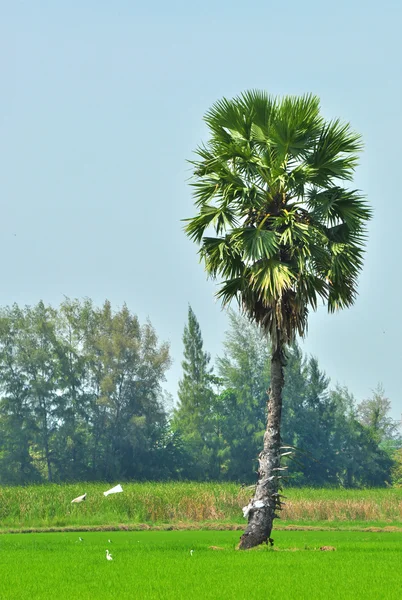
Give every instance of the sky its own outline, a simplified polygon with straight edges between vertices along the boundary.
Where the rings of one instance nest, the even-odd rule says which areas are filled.
[[[181,219],[195,215],[189,182],[189,162],[197,145],[209,138],[202,116],[221,96],[232,97],[248,89],[263,89],[273,95],[314,93],[320,97],[323,117],[339,117],[364,136],[365,149],[353,185],[365,192],[374,210],[364,269],[360,279],[359,296],[353,308],[330,316],[323,307],[311,316],[304,351],[317,357],[333,384],[346,385],[358,401],[370,396],[380,382],[392,404],[392,417],[401,418],[402,396],[399,380],[402,367],[401,193],[398,184],[400,141],[402,137],[402,48],[400,30],[402,3],[342,0],[334,4],[311,0],[281,2],[232,0],[193,2],[180,1],[141,3],[131,0],[44,1],[0,0],[0,243],[1,269],[0,305],[47,303],[56,306],[65,298],[91,298],[100,305],[107,297],[117,309],[125,302],[142,323],[148,316],[161,340],[170,341],[174,363],[167,376],[166,387],[174,396],[181,373],[182,337],[189,302],[200,323],[205,348],[214,358],[221,353],[228,318],[214,297],[215,284],[207,280],[194,244],[184,236]]]

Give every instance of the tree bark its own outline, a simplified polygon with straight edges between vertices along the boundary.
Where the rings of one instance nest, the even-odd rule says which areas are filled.
[[[282,391],[284,383],[283,369],[285,362],[284,348],[278,343],[271,356],[271,384],[269,389],[267,427],[264,436],[264,443],[263,450],[259,456],[259,477],[254,496],[250,501],[247,527],[240,540],[239,549],[248,549],[269,541],[273,525],[273,520],[277,517],[276,510],[280,510],[280,498],[279,493],[281,472],[280,468],[281,448],[280,428],[282,404]]]

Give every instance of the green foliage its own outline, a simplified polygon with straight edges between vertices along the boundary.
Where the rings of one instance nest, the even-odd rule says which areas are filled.
[[[24,483],[41,479],[53,480],[127,478],[167,477],[170,472],[160,459],[164,452],[167,422],[161,387],[165,372],[170,364],[168,344],[160,344],[150,323],[141,326],[136,316],[131,314],[126,306],[114,313],[108,301],[99,309],[88,300],[82,302],[66,300],[58,310],[45,306],[41,301],[37,306],[20,309],[16,306],[2,309],[0,317],[0,433],[0,482]]]
[[[210,366],[210,356],[203,348],[203,342],[200,327],[192,308],[188,307],[188,321],[183,334],[184,358],[182,362],[183,376],[179,383],[178,396],[180,400],[175,411],[172,425],[175,432],[182,439],[184,448],[188,455],[189,469],[181,474],[197,479],[218,479],[220,475],[220,441],[219,422],[215,409],[215,396],[214,385],[217,381]]]
[[[150,324],[141,325],[125,306],[115,313],[108,302],[98,308],[89,301],[66,300],[57,310],[40,303],[34,307],[5,307],[0,312],[0,483],[23,485],[43,481],[185,479],[238,481],[247,485],[255,481],[256,461],[265,428],[267,391],[270,384],[269,362],[270,348],[260,329],[242,316],[231,312],[222,356],[217,359],[217,378],[212,371],[209,354],[204,350],[200,327],[190,307],[184,335],[183,375],[179,390],[179,403],[170,422],[162,386],[164,374],[170,363],[167,344],[158,344],[157,335]],[[297,448],[284,458],[292,485],[382,486],[400,482],[397,450],[401,444],[394,421],[389,416],[390,403],[382,391],[357,406],[346,388],[330,389],[328,380],[315,359],[306,357],[294,343],[287,351],[286,382],[283,395],[284,407],[282,444]]]
[[[388,440],[394,439],[397,443],[401,441],[399,428],[399,424],[390,417],[389,413],[391,409],[391,404],[390,399],[386,398],[384,388],[379,384],[372,394],[372,397],[364,400],[357,405],[357,418],[362,425],[369,430],[373,438],[378,443],[384,442]]]
[[[383,486],[391,483],[391,473],[392,461],[376,440],[371,436],[370,431],[357,420],[354,400],[346,388],[337,387],[330,391],[329,381],[320,370],[316,358],[304,359],[298,346],[294,345],[289,351],[286,372],[287,377],[284,392],[284,405],[283,442],[295,448],[288,464],[289,475],[293,484],[306,485],[343,485],[348,487],[369,486]]]
[[[188,219],[185,229],[188,236],[200,246],[200,256],[210,276],[219,280],[218,296],[225,305],[235,298],[247,314],[268,332],[273,343],[282,345],[293,341],[297,333],[303,336],[306,331],[308,310],[316,309],[319,299],[326,303],[330,311],[352,305],[356,295],[357,277],[362,265],[366,224],[372,213],[359,191],[346,189],[341,184],[352,179],[362,145],[360,136],[352,131],[349,125],[336,120],[326,122],[320,114],[318,98],[313,96],[274,98],[260,91],[249,91],[231,100],[225,98],[215,103],[205,116],[210,135],[208,143],[198,148],[192,162],[194,199],[198,214]]]
[[[354,399],[345,388],[330,389],[328,379],[320,369],[316,358],[306,358],[295,342],[287,351],[283,397],[284,413],[282,424],[282,444],[291,447],[284,459],[292,485],[343,485],[348,486],[371,485],[385,485],[391,481],[390,471],[392,460],[384,449],[356,419]],[[266,402],[269,385],[269,359],[270,349],[265,338],[257,326],[250,324],[246,318],[231,312],[229,316],[230,327],[224,345],[224,357],[217,360],[218,371],[225,389],[219,396],[219,413],[221,417],[221,429],[226,448],[226,460],[221,477],[244,482],[253,482],[256,461],[266,422]]]
[[[269,385],[269,346],[258,328],[231,310],[229,316],[230,328],[226,334],[223,357],[217,359],[217,366],[225,391],[220,394],[217,407],[220,412],[222,425],[221,429],[226,445],[224,476],[229,479],[234,479],[244,482],[251,482],[255,478],[253,472],[256,468],[256,460],[265,429],[266,417],[267,392]]]
[[[202,477],[206,479],[234,480],[251,484],[255,479],[258,452],[262,442],[267,416],[267,391],[270,384],[269,365],[270,347],[258,326],[249,322],[245,317],[230,311],[223,356],[216,359],[221,392],[213,395],[207,368],[209,357],[202,349],[202,338],[198,323],[195,329],[198,351],[201,358],[203,381],[209,381],[206,387],[197,387],[196,379],[183,377],[180,389],[189,391],[182,399],[191,401],[179,406],[175,419],[176,442],[184,440],[180,477]],[[341,485],[351,487],[388,485],[392,480],[391,470],[395,445],[387,450],[385,440],[381,444],[371,434],[369,428],[361,424],[356,417],[355,401],[346,388],[329,389],[329,380],[320,369],[316,358],[306,358],[295,342],[288,350],[285,369],[286,381],[283,393],[284,413],[282,428],[282,443],[289,447],[284,459],[292,485]],[[215,455],[219,461],[219,471],[206,461],[217,447]],[[201,398],[211,397],[212,401],[203,404]],[[190,328],[186,327],[185,343],[189,343],[188,333]],[[189,366],[184,362],[185,374],[190,372]],[[387,436],[388,443],[396,441]],[[196,319],[191,312],[190,319]]]
[[[394,451],[393,456],[394,462],[392,472],[392,476],[393,482],[397,487],[402,487],[402,448],[398,448],[398,449]]]

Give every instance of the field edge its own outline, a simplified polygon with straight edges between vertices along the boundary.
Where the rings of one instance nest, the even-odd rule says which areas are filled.
[[[0,528],[0,534],[56,533],[81,532],[143,531],[244,531],[247,525],[238,524],[216,523],[188,523],[151,525],[144,523],[136,523],[134,524],[126,524],[95,526],[87,525],[57,527],[59,526],[41,527],[5,528]],[[277,526],[273,530],[280,531],[348,531],[382,533],[402,533],[402,527],[390,525],[382,527],[372,526],[363,527],[354,525],[351,523],[344,523],[340,526],[312,525],[289,524]]]

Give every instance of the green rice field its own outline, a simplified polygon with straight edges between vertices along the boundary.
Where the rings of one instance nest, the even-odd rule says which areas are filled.
[[[80,542],[78,533],[3,534],[0,538],[0,598],[6,600],[40,600],[76,598],[85,599],[190,599],[221,600],[236,599],[281,598],[287,600],[353,599],[398,600],[402,597],[402,535],[398,533],[379,533],[336,531],[275,531],[275,545],[242,552],[235,549],[239,539],[239,531],[160,531],[122,532],[86,532]],[[112,553],[113,561],[106,561],[106,548]],[[321,546],[332,546],[337,550],[321,551]]]
[[[402,489],[358,490],[288,489],[286,504],[281,520],[275,522],[273,547],[264,546],[245,552],[236,550],[245,523],[241,511],[253,491],[234,484],[192,483],[123,483],[123,493],[104,497],[103,493],[112,483],[75,484],[0,488],[0,600],[63,600],[69,598],[91,599],[116,598],[209,600],[253,599],[272,597],[288,600],[352,599],[399,600],[402,596]],[[72,504],[70,500],[86,492],[86,502]],[[113,560],[106,560],[106,549],[110,550]]]

